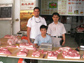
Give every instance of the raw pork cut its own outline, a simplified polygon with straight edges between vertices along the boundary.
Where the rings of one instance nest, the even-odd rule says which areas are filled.
[[[80,59],[80,55],[78,51],[71,49],[67,50],[69,51],[63,51],[62,56],[65,58],[76,59]]]
[[[7,39],[11,38],[11,35],[5,35],[4,38],[9,38]]]
[[[19,44],[20,49],[21,48],[25,48],[30,50],[34,50],[35,52],[36,48],[31,44],[26,43],[23,43]]]
[[[25,49],[20,49],[22,50],[18,52],[17,55],[18,56],[27,56],[29,50]]]
[[[10,45],[13,45],[17,43],[12,39],[8,39],[7,43]]]
[[[32,57],[40,57],[40,52],[39,51],[35,51],[32,53]]]
[[[61,53],[61,50],[56,50],[55,52],[59,54]]]
[[[24,48],[25,49],[21,49],[21,51],[23,51],[27,53],[29,52],[29,50]]]
[[[60,47],[59,50],[63,51],[67,51],[72,48],[69,47]]]
[[[54,51],[50,51],[48,54],[48,57],[46,58],[57,59],[58,53]]]
[[[6,48],[0,48],[0,54],[11,55],[11,52]]]
[[[75,29],[78,31],[76,32],[83,32],[84,30],[84,28],[83,27],[79,27]]]
[[[40,53],[43,54],[47,54],[48,52],[43,50],[39,50]]]
[[[18,36],[14,36],[12,35],[10,39],[9,38],[7,42],[9,45],[13,45],[17,43],[21,43],[21,40],[16,37]]]
[[[27,56],[27,53],[23,51],[21,51],[17,53],[17,56]]]

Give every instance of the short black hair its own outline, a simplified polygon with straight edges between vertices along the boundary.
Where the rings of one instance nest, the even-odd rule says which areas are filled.
[[[39,7],[35,7],[34,10],[37,9],[40,11],[40,8]]]
[[[56,15],[60,18],[60,17],[59,13],[55,12],[52,14],[52,18],[55,14]]]
[[[44,28],[47,30],[47,26],[43,25],[41,25],[40,28],[40,30]]]

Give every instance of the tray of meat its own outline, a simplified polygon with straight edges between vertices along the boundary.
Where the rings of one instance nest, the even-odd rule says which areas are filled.
[[[11,55],[11,52],[7,49],[9,48],[5,48],[1,47],[0,50],[0,56],[7,55]]]
[[[72,48],[69,47],[60,47],[59,50],[63,51],[67,51]]]
[[[11,35],[5,35],[4,38],[9,38],[7,39],[11,38]]]
[[[22,56],[26,57],[29,51],[30,50],[24,49],[23,49],[17,53],[17,56]]]
[[[32,57],[40,57],[40,52],[39,51],[35,51],[32,53]]]
[[[63,51],[60,50],[56,50],[55,52],[59,54]]]
[[[22,56],[26,57],[27,55],[27,53],[23,51],[21,51],[17,53],[17,56]]]
[[[67,50],[69,51],[63,51],[62,55],[64,58],[75,59],[80,59],[80,55],[78,51],[71,49]]]
[[[7,39],[15,38],[18,36],[10,35],[5,35],[4,38],[9,38]]]
[[[11,36],[11,38],[9,38],[7,42],[9,45],[13,45],[18,43],[22,43],[21,42],[20,38],[19,40],[17,36]]]
[[[8,39],[7,43],[10,45],[13,45],[17,43],[12,39]]]
[[[30,50],[34,50],[35,52],[36,48],[32,45],[34,44],[23,43],[19,44],[20,49],[21,48],[25,48]]]
[[[38,51],[42,54],[47,54],[48,52],[49,51],[40,50]]]
[[[50,51],[49,53],[48,51],[48,55],[47,58],[52,59],[57,59],[58,53],[54,51]]]

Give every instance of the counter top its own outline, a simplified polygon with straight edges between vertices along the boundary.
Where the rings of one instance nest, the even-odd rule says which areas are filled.
[[[29,50],[28,55],[25,57],[20,56],[22,57],[18,56],[17,57],[17,52],[19,52],[21,50],[17,48],[12,48],[8,47],[8,50],[13,54],[9,55],[0,55],[2,57],[6,57],[15,58],[19,58],[30,59],[43,60],[56,61],[63,61],[76,62],[84,62],[84,59],[83,58],[79,59],[66,59],[62,57],[62,53],[59,54],[57,58],[58,59],[48,59],[47,57],[47,53],[46,55],[43,59],[43,54],[41,54],[41,56],[37,58],[35,57],[33,57],[31,56],[33,52],[32,50]],[[0,47],[6,47],[7,46],[6,41],[7,43],[7,39],[3,38],[1,38],[0,41],[2,42],[5,42],[5,44],[3,43],[2,44]],[[80,51],[79,53],[80,55],[83,54],[83,51]],[[55,50],[58,50],[58,48],[53,48],[53,52]]]

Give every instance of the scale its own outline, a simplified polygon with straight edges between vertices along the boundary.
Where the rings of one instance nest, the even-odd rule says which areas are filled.
[[[52,43],[42,43],[39,48],[41,50],[52,50]]]

